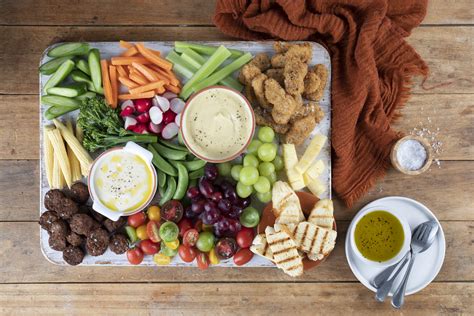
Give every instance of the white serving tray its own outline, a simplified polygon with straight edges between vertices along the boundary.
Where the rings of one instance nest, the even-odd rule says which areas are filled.
[[[326,66],[329,73],[328,80],[320,105],[326,115],[313,131],[310,138],[303,144],[297,147],[298,156],[301,157],[311,138],[317,133],[326,135],[328,139],[318,158],[324,161],[326,168],[320,179],[328,187],[322,198],[331,198],[331,128],[331,66],[329,53],[324,47],[311,41],[313,48],[313,57],[310,65],[321,64]],[[263,52],[268,53],[271,57],[274,53],[272,41],[257,42],[245,41],[225,41],[223,42],[196,42],[202,44],[217,45],[224,45],[228,48],[236,49],[255,54]],[[43,127],[52,123],[43,116],[48,106],[40,105],[40,210],[40,214],[46,211],[43,201],[45,195],[49,188],[45,174],[43,148]],[[95,257],[86,255],[81,265],[98,266],[130,266],[125,254],[117,255],[109,250],[101,256]],[[62,257],[62,252],[52,250],[48,244],[48,233],[40,228],[40,241],[41,249],[45,257],[52,263],[60,265],[67,265]],[[109,59],[114,56],[118,56],[123,51],[118,42],[91,42],[89,46],[100,49],[101,59]],[[165,57],[173,48],[175,42],[145,42],[146,47],[161,51]],[[266,259],[255,255],[252,260],[243,267],[274,267],[273,263]],[[175,266],[196,266],[196,263],[185,263],[176,255],[170,265]],[[40,95],[43,95],[42,88],[49,77],[40,74],[39,87]],[[141,265],[146,266],[156,266],[151,256],[146,256]],[[228,267],[235,267],[234,262],[230,259],[221,261],[217,266]],[[55,45],[47,48],[43,54],[40,63],[42,64],[50,59],[45,53]],[[78,110],[63,116],[67,118],[77,118]]]

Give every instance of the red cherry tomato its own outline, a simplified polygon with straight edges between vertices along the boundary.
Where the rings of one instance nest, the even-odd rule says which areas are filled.
[[[136,247],[137,248],[129,249],[127,252],[127,258],[130,264],[137,265],[139,264],[143,261],[144,255],[143,251],[140,248]]]
[[[252,244],[252,242],[255,236],[254,235],[254,231],[252,228],[242,227],[242,228],[237,234],[236,239],[237,243],[240,248],[249,248]]]
[[[195,229],[188,229],[183,236],[183,244],[187,246],[191,246],[191,247],[196,245],[197,241],[199,238],[199,232]]]
[[[146,215],[144,212],[140,212],[138,213],[137,213],[128,217],[127,222],[128,220],[128,225],[133,227],[136,228],[137,228],[145,223],[147,219]]]
[[[149,221],[146,227],[146,231],[149,239],[154,242],[157,243],[161,241],[160,234],[159,236],[159,231],[161,224],[160,222],[154,221]]]
[[[153,242],[149,239],[148,239],[140,242],[139,246],[143,253],[147,255],[153,255],[159,252],[160,248],[160,244],[158,242],[158,244]]]
[[[190,220],[186,218],[184,218],[178,223],[179,231],[179,236],[183,237],[185,232],[188,230],[192,228],[192,224]]]
[[[241,266],[247,263],[252,259],[253,255],[253,253],[247,248],[242,248],[234,255],[233,260],[236,265]]]
[[[209,267],[210,261],[209,263],[209,259],[206,253],[204,253],[200,252],[197,256],[197,265],[200,270],[205,270]]]
[[[180,245],[178,249],[178,253],[181,259],[185,262],[192,262],[196,258],[197,252],[194,247],[189,247],[184,245]]]

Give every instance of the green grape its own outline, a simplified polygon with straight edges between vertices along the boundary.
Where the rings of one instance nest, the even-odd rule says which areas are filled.
[[[272,194],[269,190],[268,192],[262,193],[257,192],[256,197],[257,195],[258,200],[263,203],[267,203],[271,201],[272,199]]]
[[[239,181],[236,186],[236,191],[238,196],[242,198],[246,198],[249,196],[253,193],[253,188],[252,186],[246,185]]]
[[[284,166],[284,164],[283,160],[281,156],[277,155],[272,162],[275,167],[276,172],[277,171],[279,171],[283,170]]]
[[[270,191],[271,187],[271,184],[268,178],[264,177],[265,176],[260,176],[258,179],[258,180],[254,185],[255,190],[260,193],[264,193]]]
[[[257,209],[256,209],[252,207],[248,207],[243,210],[243,211],[239,218],[242,225],[243,226],[250,228],[257,226],[260,221],[260,215]]]
[[[259,166],[259,162],[258,158],[254,155],[250,154],[246,154],[243,160],[243,166],[246,167],[248,166],[257,167]]]
[[[232,178],[236,181],[239,181],[240,175],[240,173],[243,167],[242,165],[234,165],[231,169],[231,174]]]
[[[270,175],[265,176],[270,182],[273,185],[277,180],[277,176],[276,172],[273,172],[269,174]]]
[[[277,147],[275,144],[269,143],[263,143],[258,150],[258,156],[261,161],[268,162],[272,161],[276,156],[277,152]]]
[[[275,172],[275,167],[272,163],[268,162],[263,162],[258,166],[259,174],[263,176],[267,176],[270,174]]]
[[[246,166],[248,167],[243,167],[240,173],[239,180],[240,181],[244,184],[250,186],[254,184],[258,181],[259,175],[257,168],[250,166]]]
[[[258,149],[262,144],[262,142],[257,139],[253,139],[255,140],[252,140],[247,148],[247,153],[255,155],[257,155]]]
[[[225,163],[220,163],[217,165],[220,177],[221,176],[228,176],[231,174],[231,170],[232,166],[230,162],[223,162]]]
[[[263,142],[269,143],[273,142],[275,134],[272,128],[266,126],[260,128],[258,134],[258,139],[262,141]]]

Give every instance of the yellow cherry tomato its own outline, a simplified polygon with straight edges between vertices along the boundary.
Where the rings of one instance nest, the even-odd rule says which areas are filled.
[[[136,233],[138,237],[140,240],[144,240],[149,239],[147,232],[147,224],[139,226],[136,230]]]
[[[171,257],[169,257],[161,253],[157,253],[159,254],[155,254],[153,258],[154,262],[158,265],[166,265],[170,264],[171,260]]]
[[[160,207],[155,205],[151,205],[153,206],[149,206],[147,212],[148,217],[150,220],[157,221],[159,222],[161,218],[160,209]]]
[[[219,263],[220,261],[216,253],[215,248],[212,248],[210,252],[209,253],[209,259],[210,263],[214,265]]]
[[[213,225],[210,225],[202,224],[202,231],[211,232],[213,232]]]
[[[166,246],[167,247],[173,250],[177,249],[179,247],[180,243],[178,239],[175,240],[170,242],[164,242]]]

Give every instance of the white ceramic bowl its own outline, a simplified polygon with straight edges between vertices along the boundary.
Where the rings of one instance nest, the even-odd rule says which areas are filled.
[[[375,206],[360,211],[357,213],[352,222],[351,229],[348,233],[350,237],[350,246],[353,252],[364,262],[369,265],[380,267],[390,266],[396,263],[402,259],[406,253],[410,250],[411,236],[411,229],[406,220],[403,216],[399,211],[389,209],[383,206]],[[381,262],[370,260],[363,256],[359,250],[355,242],[355,230],[360,220],[367,214],[378,210],[387,212],[391,214],[397,218],[400,222],[402,226],[404,234],[404,241],[402,247],[396,256],[387,261]]]

